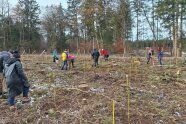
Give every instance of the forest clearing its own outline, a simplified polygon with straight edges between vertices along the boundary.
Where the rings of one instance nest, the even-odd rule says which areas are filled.
[[[177,65],[177,67],[173,62],[174,58],[166,58],[163,60],[164,64],[163,66],[157,66],[157,60],[155,61],[155,65],[147,64],[145,59],[136,57],[135,56],[123,58],[112,55],[107,63],[100,58],[99,67],[91,67],[92,61],[90,55],[79,55],[75,62],[75,67],[68,70],[61,70],[60,67],[61,61],[57,64],[52,62],[52,56],[48,55],[24,55],[22,58],[22,63],[26,74],[31,84],[30,94],[29,96],[31,99],[30,103],[22,104],[21,102],[17,102],[16,104],[18,108],[15,112],[11,112],[6,104],[6,99],[0,99],[0,106],[1,110],[0,119],[0,123],[5,124],[25,124],[23,123],[43,124],[47,123],[54,124],[128,124],[186,124],[186,94],[185,90],[186,86],[186,69],[184,70],[183,60],[179,59]],[[140,64],[133,61],[140,60]],[[178,74],[178,70],[182,71]]]
[[[186,18],[186,0],[0,0],[0,124],[186,124]],[[71,68],[68,67],[68,63],[72,64]]]

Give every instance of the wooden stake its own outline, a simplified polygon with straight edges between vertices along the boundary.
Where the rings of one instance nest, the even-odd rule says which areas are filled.
[[[128,124],[130,120],[130,81],[129,83],[128,75],[126,75],[127,81],[127,87],[128,85],[127,89],[128,93],[127,91],[128,97],[128,103],[127,101],[128,109]]]

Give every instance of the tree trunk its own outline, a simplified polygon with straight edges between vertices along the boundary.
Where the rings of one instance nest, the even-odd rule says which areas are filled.
[[[2,0],[2,6],[1,10],[2,22],[3,36],[4,34],[3,38],[4,37],[3,44],[3,48],[5,51],[6,47],[6,34],[5,30],[4,17],[4,8],[5,10],[4,5],[4,0]]]
[[[79,50],[79,39],[80,38],[76,37],[77,49],[78,52]]]
[[[155,23],[154,14],[154,5],[153,7],[154,3],[154,0],[152,0],[152,11],[153,15],[152,13],[153,18],[152,16],[153,22],[153,32],[155,32],[155,25],[154,21]]]
[[[157,18],[157,27],[156,31],[157,29],[156,39],[158,42],[159,38],[159,18]],[[159,2],[161,0],[158,0],[158,4]]]
[[[159,19],[157,17],[157,27],[156,31],[157,29],[156,39],[158,42],[159,38],[159,21],[158,23]]]
[[[95,49],[95,45],[94,36],[93,39],[93,49]]]
[[[176,64],[177,62],[177,56],[178,58],[177,48],[178,34],[178,17],[179,9],[177,9],[176,13],[176,17],[175,28],[175,35],[174,33],[175,37],[175,41],[174,46],[175,44],[174,48],[174,51],[176,59]],[[178,4],[177,7],[178,8]]]
[[[123,45],[123,58],[125,56],[126,50],[126,41],[125,43],[126,35],[126,22],[127,21],[123,20],[123,33],[122,37]]]
[[[6,48],[6,34],[4,30],[4,36],[3,47],[4,51]]]
[[[180,23],[180,33],[179,40],[180,38],[179,46],[180,50],[179,53],[181,57],[182,55],[182,46],[183,32],[183,7],[184,7],[182,2],[181,6],[181,10]]]
[[[137,35],[137,42],[139,39],[139,32],[138,34],[139,30],[139,24],[138,19],[139,11],[138,13],[139,9],[138,11],[139,7],[138,6],[137,13],[137,32],[136,37]]]
[[[153,34],[154,39],[155,41],[156,40],[155,31],[153,25],[152,26],[147,16],[147,14],[145,10],[144,9],[144,14],[147,21]],[[153,42],[154,45],[154,40]]]

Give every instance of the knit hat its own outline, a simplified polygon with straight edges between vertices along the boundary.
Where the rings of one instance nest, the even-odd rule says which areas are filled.
[[[20,55],[18,51],[14,51],[13,53],[13,57],[16,58],[20,58]]]

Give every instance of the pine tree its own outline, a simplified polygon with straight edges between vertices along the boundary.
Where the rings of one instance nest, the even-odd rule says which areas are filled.
[[[80,28],[78,21],[79,21],[81,20],[77,18],[80,16],[80,10],[81,12],[80,8],[81,2],[80,0],[69,0],[67,1],[68,7],[67,12],[68,26],[70,30],[70,35],[72,38],[72,39],[76,41],[77,46],[76,46],[78,51],[79,47],[79,41],[80,35],[79,26]]]
[[[22,28],[23,38],[23,44],[27,46],[25,47],[34,48],[32,49],[37,48],[38,48],[40,44],[40,38],[39,29],[38,27],[40,23],[39,15],[40,13],[40,8],[37,2],[35,1],[37,0],[19,0],[19,5],[21,6],[22,16],[23,30]]]
[[[61,4],[58,6],[47,6],[46,8],[46,12],[43,17],[42,23],[43,27],[46,32],[47,35],[46,36],[49,50],[52,50],[56,48],[59,50],[61,50],[61,48],[66,48],[67,45],[66,44],[65,27],[66,25],[64,12],[62,11],[64,11],[61,5]]]
[[[157,13],[159,18],[163,20],[163,24],[165,28],[169,29],[170,33],[172,34],[173,48],[173,53],[174,57],[177,57],[178,51],[177,53],[177,48],[179,36],[179,34],[183,34],[178,32],[180,31],[178,30],[180,25],[179,24],[179,19],[183,13],[181,12],[183,12],[183,8],[181,9],[179,8],[184,6],[181,5],[186,4],[186,1],[181,1],[183,0],[178,1],[172,0],[165,0],[163,1],[159,1],[157,6],[156,9],[156,13]]]
[[[5,22],[5,21],[9,14],[9,2],[4,0],[0,0],[0,41],[2,48],[0,48],[5,50],[7,47],[6,43],[7,41],[6,30],[5,29],[7,26]]]

